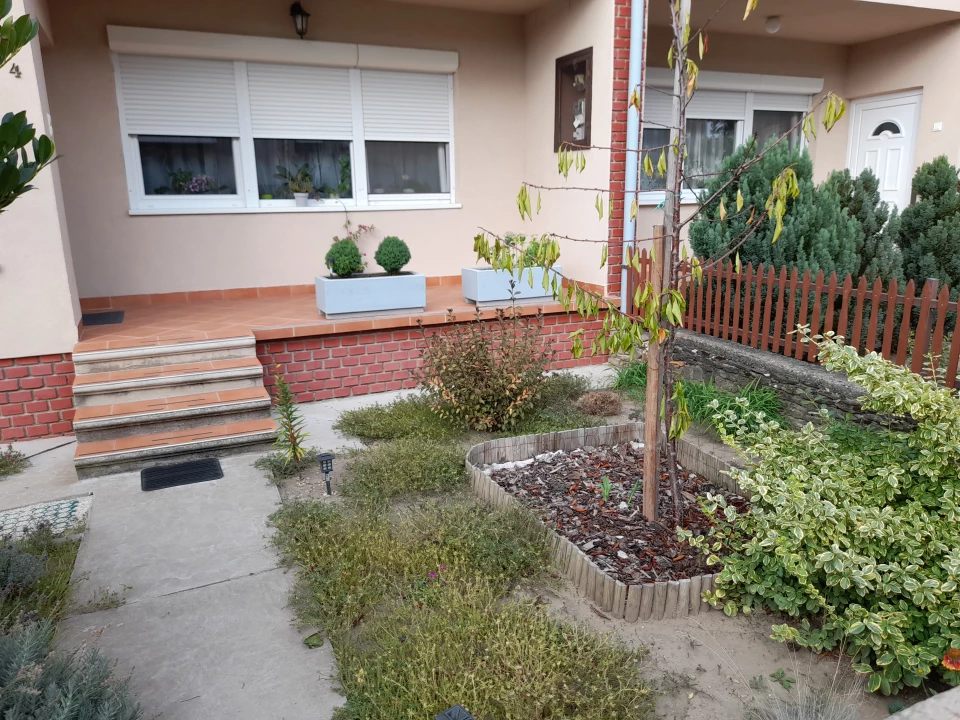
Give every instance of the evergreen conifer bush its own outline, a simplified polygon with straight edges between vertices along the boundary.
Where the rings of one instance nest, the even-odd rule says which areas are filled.
[[[885,285],[894,279],[903,282],[903,259],[897,243],[900,225],[898,212],[880,199],[879,181],[874,173],[868,168],[855,178],[848,170],[833,172],[827,181],[827,185],[832,187],[839,197],[841,206],[860,226],[856,252],[860,260],[859,267],[854,273],[854,277],[865,277],[871,286],[879,276]]]
[[[719,222],[720,198],[706,205],[698,221],[690,226],[690,241],[695,254],[702,259],[723,257],[749,230],[749,213],[735,213],[738,189],[744,200],[744,207],[755,206],[761,213],[771,192],[774,180],[788,167],[792,166],[796,172],[800,195],[789,201],[782,234],[777,241],[773,241],[775,226],[772,221],[764,224],[737,251],[744,267],[748,264],[791,268],[796,267],[801,275],[808,269],[813,274],[822,269],[827,276],[835,270],[840,277],[859,271],[858,240],[861,231],[858,221],[845,212],[836,188],[829,183],[818,187],[814,184],[812,162],[806,150],[792,150],[782,142],[748,168],[724,193],[724,202],[728,212],[726,222]],[[733,171],[757,155],[757,149],[745,144],[723,162],[721,173],[708,183],[703,197],[709,198],[731,179]]]
[[[902,212],[899,236],[899,244],[903,254],[905,276],[915,281],[919,289],[928,278],[935,278],[950,287],[952,297],[956,298],[960,288],[960,196],[958,192],[958,171],[944,155],[919,167],[911,186],[918,200]]]
[[[388,274],[399,274],[404,266],[410,261],[411,255],[407,244],[399,238],[394,236],[387,236],[379,245],[374,257],[377,264]]]
[[[294,468],[299,476],[302,466],[307,462],[308,450],[306,443],[308,436],[305,429],[306,422],[294,399],[288,383],[282,376],[276,375],[277,391],[275,402],[278,415],[278,433],[275,443],[285,468]]]
[[[888,694],[917,685],[932,676],[952,685],[960,684],[960,637],[960,400],[956,393],[873,354],[864,357],[831,338],[821,340],[819,359],[829,370],[842,371],[865,390],[864,409],[895,417],[910,416],[916,425],[910,430],[854,431],[847,427],[819,429],[809,424],[796,432],[765,421],[752,427],[732,409],[718,416],[718,429],[725,440],[741,449],[752,464],[746,469],[733,469],[732,476],[753,499],[750,512],[740,515],[720,497],[710,498],[705,507],[718,523],[712,538],[690,538],[708,553],[710,563],[724,563],[709,599],[730,614],[767,610],[788,615],[792,622],[774,627],[774,637],[821,652],[839,650],[852,656],[855,670],[866,675],[868,689]]]

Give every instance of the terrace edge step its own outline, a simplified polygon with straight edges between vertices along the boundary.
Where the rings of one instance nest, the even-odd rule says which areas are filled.
[[[72,356],[74,363],[90,363],[110,361],[133,360],[158,356],[200,352],[211,352],[256,346],[256,338],[251,334],[249,335],[218,339],[200,340],[192,340],[162,344],[144,345],[113,349],[86,351],[75,351]]]
[[[164,430],[174,430],[206,426],[217,418],[223,418],[223,422],[234,422],[272,417],[272,401],[265,388],[259,387],[233,392],[234,397],[227,399],[218,399],[218,392],[159,399],[148,409],[136,411],[143,406],[143,402],[121,403],[110,406],[89,406],[78,408],[73,423],[78,442],[92,442],[145,434],[154,434]],[[109,414],[92,412],[109,407]]]
[[[197,432],[178,438],[170,439],[170,433],[137,436],[142,440],[139,445],[119,450],[112,450],[84,455],[83,450],[88,443],[78,443],[74,460],[75,466],[80,479],[127,471],[203,457],[218,457],[268,449],[276,439],[277,425],[271,418],[252,421],[206,426],[211,432],[207,435]]]

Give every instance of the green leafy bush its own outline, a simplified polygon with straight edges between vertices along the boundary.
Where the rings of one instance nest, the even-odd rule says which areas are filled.
[[[751,511],[743,516],[716,497],[707,506],[719,524],[713,538],[692,540],[708,549],[713,563],[723,556],[723,568],[710,599],[731,613],[768,609],[801,621],[774,627],[775,637],[821,652],[839,649],[853,656],[855,670],[868,675],[868,688],[890,694],[934,675],[951,685],[960,684],[960,674],[941,664],[947,650],[960,651],[960,523],[960,399],[957,394],[872,354],[864,357],[830,338],[822,342],[819,358],[828,369],[847,372],[849,379],[866,390],[863,408],[893,417],[911,416],[916,425],[910,431],[856,430],[844,425],[791,431],[764,422],[754,429],[730,410],[720,427],[724,439],[740,448],[753,464],[746,470],[732,470],[732,476],[753,499]],[[737,426],[735,433],[727,432],[725,424]]]
[[[135,720],[141,716],[141,709],[131,696],[128,681],[118,681],[112,677],[111,663],[95,649],[72,653],[52,653],[55,626],[47,620],[18,627],[0,637],[0,714],[7,720],[30,720],[36,718],[57,718],[62,720]]]
[[[389,236],[384,238],[378,247],[374,257],[377,264],[388,274],[398,274],[402,269],[411,260],[411,255],[407,244],[399,238],[394,236]]]
[[[363,271],[364,267],[362,256],[355,242],[350,239],[342,239],[333,243],[325,258],[325,264],[332,273],[339,277],[346,277]]]
[[[479,311],[475,322],[456,325],[447,331],[425,334],[419,381],[434,401],[434,410],[443,416],[481,431],[498,431],[512,427],[531,411],[534,400],[544,380],[544,373],[552,358],[552,350],[541,334],[542,317],[524,318],[518,312],[510,313],[499,311],[494,321],[481,321]]]
[[[397,399],[388,404],[377,404],[341,413],[334,425],[335,429],[352,436],[364,439],[377,440],[416,436],[438,439],[450,438],[459,435],[459,428],[454,426],[450,420],[439,416],[433,409],[431,400],[423,395],[417,395]]]
[[[366,450],[355,451],[347,461],[348,476],[343,484],[344,496],[379,501],[414,492],[437,492],[453,488],[461,484],[465,476],[465,452],[458,442],[417,437],[403,437],[380,443]]]
[[[744,267],[748,264],[790,268],[796,267],[801,275],[808,269],[814,274],[821,269],[827,276],[835,270],[840,278],[858,271],[860,264],[857,249],[861,229],[857,221],[844,210],[836,188],[827,183],[818,187],[814,184],[812,162],[806,150],[791,149],[784,143],[772,148],[724,191],[725,208],[735,208],[738,189],[747,207],[754,206],[760,215],[772,190],[773,181],[788,167],[794,167],[801,195],[789,201],[782,235],[773,243],[775,224],[771,221],[762,224],[757,232],[749,234],[749,212],[730,214],[726,222],[719,222],[720,198],[706,205],[699,219],[690,227],[690,242],[697,256],[703,258],[718,258],[726,254],[740,237],[750,236],[738,251]],[[734,171],[760,153],[745,144],[723,162],[721,173],[707,184],[705,196],[710,197],[730,181]]]
[[[918,200],[902,212],[898,242],[903,254],[905,275],[920,286],[930,277],[936,278],[943,284],[949,285],[954,298],[960,290],[960,254],[956,251],[960,240],[960,199],[958,171],[944,155],[931,162],[923,164],[917,171],[913,181],[912,188]]]

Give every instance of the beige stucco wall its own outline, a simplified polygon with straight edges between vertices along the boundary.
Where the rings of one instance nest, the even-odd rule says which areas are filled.
[[[710,32],[708,51],[700,65],[703,71],[715,71],[822,78],[824,82],[824,92],[833,91],[845,97],[848,47],[767,37],[730,35]],[[824,133],[822,126],[808,147],[814,162],[814,175],[817,182],[824,181],[831,171],[844,168],[848,130],[847,119],[841,119],[830,133]],[[650,32],[648,51],[648,62],[651,67],[664,67],[669,46],[668,29],[655,27]],[[652,236],[654,226],[662,223],[663,211],[648,206],[641,209],[638,218],[637,238],[647,238]],[[694,210],[694,205],[683,205],[682,218],[687,219]],[[649,243],[641,243],[639,247],[649,247]]]
[[[293,34],[287,0],[171,0],[159,3],[140,3],[127,0],[50,0],[57,44],[45,53],[52,110],[58,124],[66,204],[81,297],[312,283],[315,275],[322,272],[324,254],[345,220],[342,213],[302,213],[129,216],[114,80],[105,27],[112,24],[290,38]],[[524,46],[522,17],[446,9],[372,0],[324,3],[313,10],[309,39],[389,45],[459,51],[460,65],[455,82],[455,141],[457,201],[461,210],[351,212],[352,222],[376,225],[376,238],[366,238],[362,247],[370,256],[380,238],[391,233],[408,241],[413,258],[408,268],[431,275],[459,274],[460,267],[476,264],[471,242],[480,224],[501,228],[516,225],[514,197],[522,176],[524,157],[523,113],[510,110],[524,107]]]
[[[960,96],[957,91],[957,69],[960,62],[960,22],[908,33],[851,47],[849,72],[847,80],[847,96],[852,99],[907,90],[922,89],[921,115],[917,131],[916,165],[929,161],[940,155],[946,154],[954,164],[960,163]],[[933,126],[939,122],[943,122],[943,130],[934,133]],[[845,147],[843,156],[833,161],[846,163]]]
[[[610,148],[612,103],[614,3],[610,0],[556,0],[526,17],[525,181],[539,185],[590,188],[610,188],[610,154],[608,149],[592,149],[585,152],[588,167],[581,173],[571,170],[567,179],[558,173],[554,143],[555,63],[557,58],[589,47],[593,47],[591,145]],[[542,206],[540,214],[521,224],[516,210],[508,227],[518,232],[537,233],[549,232],[574,238],[597,240],[606,239],[608,230],[606,195],[603,219],[597,216],[595,191],[558,190],[541,192]],[[560,264],[564,267],[564,274],[585,282],[603,285],[606,279],[606,269],[600,269],[601,247],[597,244],[562,240]],[[514,198],[519,187],[509,189]]]
[[[60,166],[56,163],[43,171],[34,182],[35,189],[21,196],[0,217],[0,358],[71,352],[76,340],[80,311],[72,264],[70,243],[61,200]],[[19,79],[5,69],[0,74],[0,113],[27,110],[27,116],[39,133],[46,133],[59,142],[49,121],[43,66],[41,60],[40,39],[36,38],[16,56],[15,61],[21,71]],[[13,0],[13,17],[19,16],[25,13],[23,0]],[[27,10],[42,16],[42,5],[28,2]]]

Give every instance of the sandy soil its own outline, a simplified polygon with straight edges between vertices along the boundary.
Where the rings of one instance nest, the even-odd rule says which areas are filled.
[[[716,610],[687,618],[632,624],[609,618],[580,596],[564,581],[536,587],[536,592],[555,617],[587,625],[591,630],[612,634],[632,647],[644,647],[649,651],[647,677],[661,695],[658,702],[658,716],[664,720],[745,720],[756,703],[788,703],[802,693],[821,688],[836,687],[852,693],[851,703],[859,703],[859,720],[877,720],[888,717],[888,699],[858,691],[847,662],[833,657],[818,658],[808,651],[794,650],[769,638],[771,625],[776,621],[769,616],[729,617]],[[797,682],[789,692],[768,677],[781,669]]]

